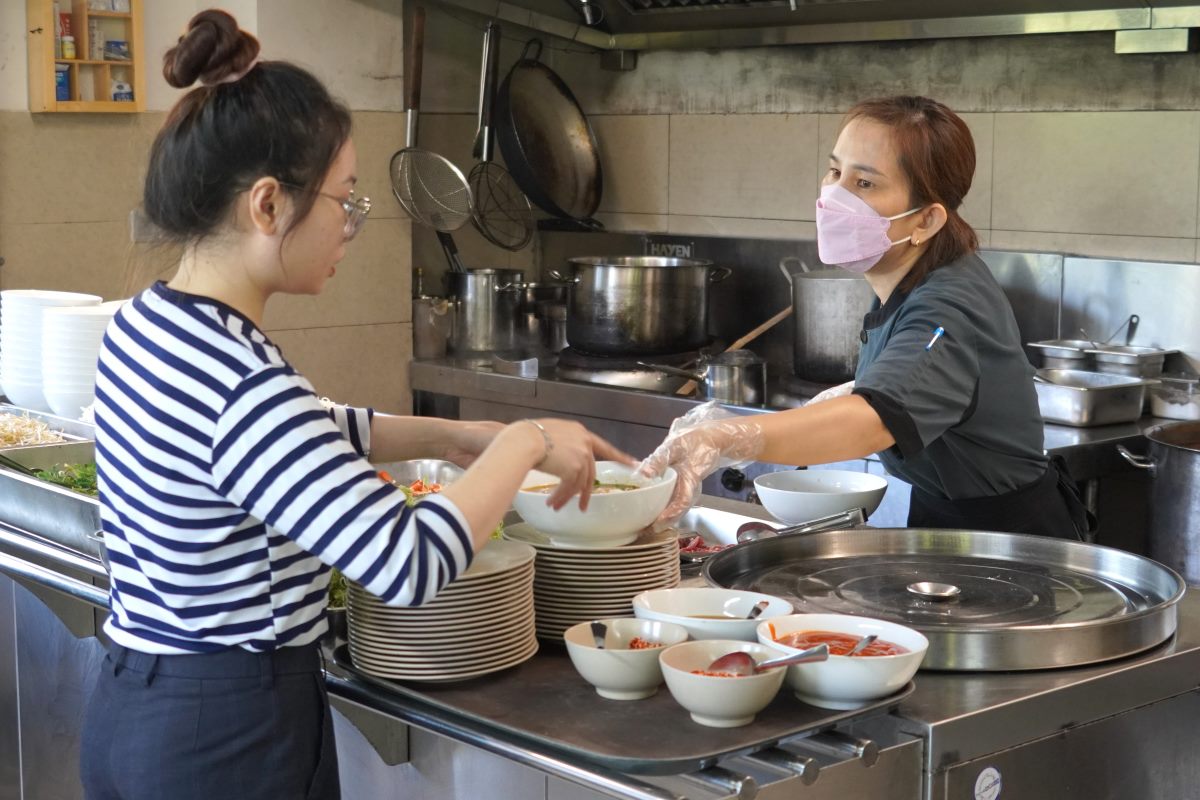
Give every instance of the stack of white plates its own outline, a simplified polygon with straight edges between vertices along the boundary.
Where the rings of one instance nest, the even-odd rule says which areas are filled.
[[[616,547],[579,549],[562,547],[553,543],[550,538],[526,523],[505,526],[503,535],[505,539],[530,545],[537,551],[534,591],[537,635],[542,638],[561,640],[564,630],[580,622],[603,618],[633,616],[631,599],[644,590],[676,587],[680,579],[680,563],[677,531],[644,532],[634,542]]]
[[[42,358],[43,326],[42,315],[45,309],[68,306],[96,306],[103,299],[94,295],[53,291],[31,290],[5,290],[0,293],[0,382],[8,399],[17,406],[44,411],[51,411],[43,391]]]
[[[82,409],[94,401],[96,366],[101,343],[107,326],[124,300],[89,306],[46,308],[42,314],[42,382],[45,399],[51,410],[57,415],[77,420]]]
[[[433,602],[420,607],[389,607],[357,585],[350,583],[347,604],[349,648],[355,667],[378,677],[415,681],[445,681],[464,680],[515,666],[533,656],[538,648],[534,626],[533,582],[535,550],[518,542],[492,541],[478,553],[469,569],[440,592]]]

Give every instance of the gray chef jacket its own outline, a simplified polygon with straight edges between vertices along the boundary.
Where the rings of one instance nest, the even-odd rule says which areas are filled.
[[[1034,371],[1024,353],[1011,305],[988,268],[977,255],[971,254],[933,271],[909,293],[894,292],[881,308],[878,301],[865,318],[854,393],[866,398],[896,442],[879,456],[888,472],[941,499],[956,500],[1002,495],[1034,482],[1046,474],[1047,460],[1043,450],[1043,424],[1032,379]],[[938,327],[945,333],[929,346]]]

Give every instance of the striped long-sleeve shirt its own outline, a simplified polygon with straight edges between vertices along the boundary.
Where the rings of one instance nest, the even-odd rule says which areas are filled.
[[[379,478],[369,462],[371,411],[340,407],[326,408],[307,381],[290,367],[278,349],[245,316],[217,301],[173,291],[160,282],[122,307],[107,330],[99,359],[96,392],[96,459],[102,523],[111,566],[112,613],[104,628],[115,643],[150,653],[205,652],[233,646],[259,651],[312,642],[326,630],[324,611],[331,564],[392,605],[417,605],[428,600],[468,565],[473,551],[466,521],[451,501],[433,495],[410,509],[402,492]]]

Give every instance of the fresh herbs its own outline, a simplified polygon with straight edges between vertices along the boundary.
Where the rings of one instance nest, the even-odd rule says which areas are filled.
[[[328,607],[331,609],[340,609],[346,607],[347,592],[347,582],[345,577],[338,569],[334,568],[331,570],[328,595]]]
[[[56,465],[48,469],[34,471],[35,475],[40,479],[56,484],[91,497],[96,497],[98,493],[97,488],[96,468],[94,463],[72,464]]]

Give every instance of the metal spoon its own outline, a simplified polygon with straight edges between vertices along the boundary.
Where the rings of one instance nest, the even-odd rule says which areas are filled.
[[[850,651],[846,653],[846,657],[854,656],[869,646],[878,638],[878,634],[870,634],[861,638]]]
[[[829,655],[828,644],[820,644],[799,653],[779,658],[758,662],[747,652],[739,651],[732,652],[715,659],[705,671],[729,673],[739,676],[749,676],[772,668],[796,664],[826,661]]]
[[[604,649],[607,630],[606,626],[602,623],[598,621],[593,621],[590,625],[591,631],[593,635],[597,649]]]
[[[1101,349],[1101,345],[1100,345],[1090,338],[1090,336],[1085,329],[1081,326],[1078,330],[1091,345],[1092,345],[1093,349],[1097,350]]]
[[[747,615],[746,619],[751,620],[755,619],[771,604],[766,599],[761,601],[757,602]]]

